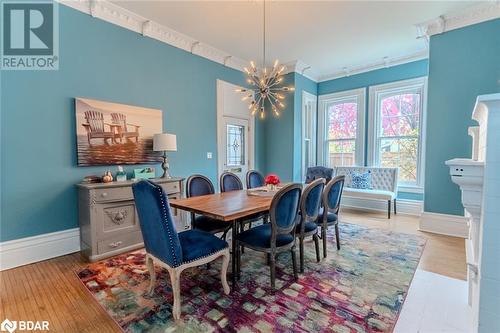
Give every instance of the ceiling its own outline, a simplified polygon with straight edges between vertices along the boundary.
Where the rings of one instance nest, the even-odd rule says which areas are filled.
[[[441,15],[458,11],[478,3],[477,1],[274,1],[266,1],[267,19],[267,54],[268,64],[277,58],[283,63],[299,60],[310,66],[316,76],[322,76],[381,61],[385,58],[391,59],[411,56],[426,51],[426,43],[424,39],[418,39],[415,25],[435,18]],[[248,60],[262,61],[262,17],[263,1],[158,1],[136,0],[134,1],[112,1],[116,4],[137,14],[215,47],[236,57]]]

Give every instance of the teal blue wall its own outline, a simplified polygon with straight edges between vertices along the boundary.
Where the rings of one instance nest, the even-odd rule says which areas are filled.
[[[365,97],[366,102],[365,115],[365,124],[368,124],[369,93],[368,88],[370,86],[393,82],[425,76],[428,74],[428,59],[412,62],[387,68],[380,69],[345,77],[322,82],[318,83],[318,95],[321,95],[349,90],[361,88],[366,88]],[[422,200],[424,195],[415,193],[398,192],[398,199],[418,200]],[[365,147],[368,147],[368,126],[365,127]],[[365,150],[365,161],[367,161],[367,150]]]
[[[468,126],[476,124],[470,119],[477,95],[500,92],[500,19],[495,20],[432,36],[430,40],[427,123],[426,167],[425,188],[425,211],[448,214],[463,215],[459,188],[451,182],[449,171],[444,162],[449,159],[457,157],[471,157],[471,139],[467,133]]]
[[[279,118],[267,111],[265,120],[257,120],[263,128],[256,136],[262,135],[262,131],[266,133],[263,133],[265,149],[265,167],[263,170],[264,173],[274,173],[278,175],[282,181],[289,182],[293,180],[293,156],[294,144],[293,140],[294,136],[294,93],[285,93],[285,109],[281,111]],[[283,85],[294,85],[294,73],[289,73],[284,76]]]
[[[260,169],[265,173],[274,173],[279,175],[280,179],[287,182],[294,181],[301,182],[301,136],[302,92],[306,91],[316,95],[317,83],[307,78],[300,74],[293,72],[285,75],[284,85],[291,85],[295,87],[295,92],[286,94],[285,107],[278,118],[268,112],[265,120],[258,120],[261,126],[261,128],[257,135],[258,141],[262,143],[265,153],[265,158],[260,159],[265,161],[265,168]]]
[[[86,175],[104,173],[105,167],[76,167],[74,97],[85,97],[162,109],[164,131],[177,134],[178,152],[170,154],[171,173],[182,177],[197,172],[206,174],[215,182],[217,173],[216,108],[216,78],[239,84],[245,84],[243,73],[216,63],[81,13],[60,5],[60,66],[58,71],[5,71],[1,73],[1,117],[1,216],[0,241],[4,241],[77,227],[77,193],[74,185]],[[261,165],[262,152],[257,149],[257,165]],[[208,161],[205,154],[209,151],[214,152],[214,158]],[[129,172],[134,167],[126,167]]]
[[[428,72],[428,59],[417,61],[391,67],[380,69],[336,79],[320,82],[318,85],[318,95],[326,94],[365,87],[397,81],[426,76]]]

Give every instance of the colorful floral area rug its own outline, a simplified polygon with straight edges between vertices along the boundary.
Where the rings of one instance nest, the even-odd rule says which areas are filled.
[[[78,273],[78,277],[99,303],[124,331],[129,332],[379,332],[391,332],[397,320],[426,241],[422,237],[343,223],[340,227],[341,251],[336,251],[333,228],[328,235],[328,257],[317,264],[315,257],[314,244],[310,242],[305,243],[305,273],[299,275],[298,281],[294,281],[290,253],[283,253],[277,259],[276,292],[271,292],[269,268],[266,264],[265,255],[247,249],[242,256],[241,278],[235,291],[228,295],[224,294],[220,281],[220,261],[215,262],[208,268],[204,266],[184,271],[181,279],[182,311],[182,322],[174,323],[171,314],[172,296],[168,272],[156,266],[157,280],[154,295],[148,295],[149,275],[144,261],[145,255],[143,250],[118,256],[105,261],[94,263]]]

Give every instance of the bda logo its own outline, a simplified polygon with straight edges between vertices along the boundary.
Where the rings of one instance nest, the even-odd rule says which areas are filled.
[[[15,321],[10,321],[9,319],[5,319],[0,325],[0,330],[3,331],[7,331],[11,333],[12,333],[16,330],[17,326],[17,322]]]

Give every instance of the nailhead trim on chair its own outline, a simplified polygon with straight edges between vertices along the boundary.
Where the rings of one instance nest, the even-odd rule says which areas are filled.
[[[197,258],[189,261],[182,262],[182,263],[175,266],[173,267],[176,267],[193,262],[199,261],[201,259],[205,258],[222,251],[228,248],[228,246],[225,246],[225,247],[221,249],[214,252],[212,252],[203,256]]]
[[[157,188],[161,202],[163,215],[163,220],[161,221],[165,224],[166,224],[167,218],[167,211],[164,199],[163,198],[163,191],[161,187],[157,187]],[[172,256],[174,259],[174,267],[176,267],[180,265],[173,249],[173,244],[171,231],[169,227],[167,226],[166,230],[168,235],[170,245],[169,247],[171,251]]]

